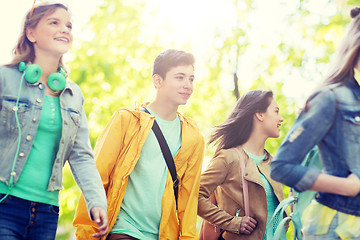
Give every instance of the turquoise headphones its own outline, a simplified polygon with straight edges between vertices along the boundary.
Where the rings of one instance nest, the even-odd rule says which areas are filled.
[[[24,72],[24,76],[27,82],[31,83],[32,84],[37,83],[42,73],[42,71],[39,65],[35,64],[33,64],[26,66],[25,62],[20,62],[18,68],[20,72]],[[54,91],[60,91],[64,89],[66,84],[65,72],[64,71],[61,66],[60,68],[59,66],[59,72],[53,73],[48,77],[48,87]]]
[[[23,79],[25,78],[28,83],[33,84],[37,83],[42,73],[40,66],[36,64],[33,64],[26,66],[25,62],[20,62],[18,67],[18,71],[23,72],[20,82],[16,103],[13,109],[14,112],[18,130],[18,141],[16,153],[14,158],[13,163],[12,169],[8,185],[8,192],[1,200],[0,198],[0,203],[8,196],[13,186],[13,178],[15,174],[14,169],[15,169],[16,161],[20,149],[21,137],[21,129],[17,113],[18,109],[20,96],[21,92]],[[54,91],[61,91],[65,88],[66,82],[65,73],[63,69],[59,66],[59,72],[53,73],[48,77],[48,87]]]

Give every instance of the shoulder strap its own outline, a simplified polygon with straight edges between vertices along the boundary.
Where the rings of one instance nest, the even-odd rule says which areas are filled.
[[[245,212],[245,216],[249,216],[250,213],[248,212],[250,211],[249,208],[250,208],[249,204],[249,197],[248,182],[244,177],[245,168],[245,164],[244,160],[241,156],[240,150],[239,150],[236,148],[234,148],[238,154],[240,161],[241,174],[243,187],[243,194],[244,202]]]
[[[173,181],[174,193],[176,204],[177,206],[178,194],[178,184],[179,182],[177,178],[177,174],[175,164],[172,155],[165,138],[159,126],[156,121],[155,119],[153,124],[152,129],[157,139],[161,149],[163,156],[165,160]],[[150,114],[150,113],[146,108],[142,108],[144,112]]]

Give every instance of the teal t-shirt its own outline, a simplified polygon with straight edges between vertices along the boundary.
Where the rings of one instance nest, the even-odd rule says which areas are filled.
[[[267,227],[274,213],[277,206],[278,206],[279,202],[274,192],[272,187],[264,175],[259,170],[260,174],[264,187],[266,195],[267,201],[268,211],[266,228],[264,238],[264,240],[272,240],[274,231],[271,231],[272,235],[271,236],[267,236]],[[257,165],[265,159],[266,155],[266,153],[262,156],[257,156],[250,153],[244,149],[244,150],[248,155],[255,163]],[[280,220],[276,219],[275,219],[274,224],[275,230],[277,225],[278,227],[279,221]]]
[[[31,201],[49,204],[59,206],[58,199],[59,191],[48,192],[47,189],[52,170],[53,164],[58,151],[62,128],[62,121],[59,97],[53,97],[45,95],[44,103],[38,128],[29,156],[25,164],[21,174],[16,184],[11,190],[10,195]],[[2,182],[0,182],[0,192],[6,194],[9,188]]]
[[[140,157],[134,169],[129,176],[127,184],[126,190],[116,222],[109,233],[116,233],[125,234],[141,240],[154,240],[159,238],[159,230],[162,213],[162,199],[166,184],[167,166],[156,137],[151,130],[141,150]],[[172,155],[174,157],[180,149],[182,141],[181,134],[181,123],[178,115],[174,121],[167,121],[163,120],[150,111],[151,114],[156,116],[156,120],[166,140]]]

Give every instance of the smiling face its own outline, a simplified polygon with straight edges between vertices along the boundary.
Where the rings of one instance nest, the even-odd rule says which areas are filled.
[[[277,103],[274,98],[269,99],[269,101],[271,101],[265,113],[263,113],[264,130],[267,135],[272,138],[276,138],[280,136],[280,126],[284,119],[280,116],[279,112],[279,108]]]
[[[156,87],[158,91],[157,95],[164,101],[171,103],[175,106],[185,105],[190,97],[193,91],[194,71],[194,67],[191,65],[186,65],[182,66],[172,67],[166,74],[165,79],[164,79],[159,75],[157,74],[153,76],[154,82]]]
[[[52,13],[42,17],[35,28],[28,28],[26,32],[27,37],[33,44],[35,51],[35,55],[42,54],[51,55],[55,57],[60,58],[64,53],[68,52],[71,47],[73,39],[72,31],[72,25],[69,13],[63,8],[59,7]]]

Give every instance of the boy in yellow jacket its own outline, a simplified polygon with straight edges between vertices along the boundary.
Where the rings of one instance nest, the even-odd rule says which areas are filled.
[[[154,101],[143,105],[151,114],[144,112],[142,108],[123,108],[116,111],[98,139],[94,150],[97,167],[100,173],[107,196],[109,224],[109,234],[101,240],[130,239],[152,240],[161,239],[198,239],[198,234],[196,230],[197,208],[199,184],[204,148],[204,140],[193,120],[177,112],[179,105],[185,105],[193,92],[194,70],[194,56],[187,52],[170,49],[158,55],[153,64],[152,80],[157,92]],[[76,233],[77,239],[92,239],[92,235],[97,232],[97,225],[92,222],[88,215],[83,197],[81,197],[75,216],[73,224],[77,228]],[[157,139],[152,129],[155,118],[165,138],[173,157],[179,182],[177,204],[174,195],[173,182]]]

